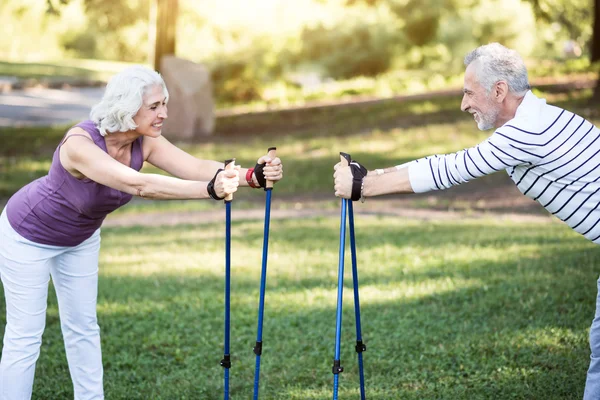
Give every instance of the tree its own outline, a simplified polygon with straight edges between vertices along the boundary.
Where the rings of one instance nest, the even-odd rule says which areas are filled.
[[[150,48],[154,48],[153,53],[149,59],[153,62],[155,70],[160,70],[160,66],[161,60],[164,55],[175,54],[176,46],[176,29],[178,10],[178,0],[154,0],[150,16],[150,39],[153,44]]]
[[[126,2],[101,0],[84,0],[85,11],[90,21],[87,31],[80,34],[94,40],[100,40],[99,37],[106,38],[113,50],[112,55],[124,60],[140,61],[140,52],[154,65],[155,69],[159,69],[162,56],[168,54],[175,54],[176,42],[176,24],[178,12],[178,0],[153,0],[149,2],[145,0],[135,0]],[[121,40],[118,33],[139,23],[149,24],[149,49],[145,49],[145,43],[141,51],[139,45],[133,45],[125,39]],[[60,14],[62,8],[68,5],[71,0],[46,0],[47,8],[47,13],[55,15]],[[73,43],[89,43],[89,41],[81,41],[79,37],[74,37]]]
[[[592,63],[599,64],[600,62],[600,0],[594,0],[594,19],[592,39],[591,48],[591,59]],[[594,91],[593,100],[595,102],[600,102],[600,75],[599,77]]]

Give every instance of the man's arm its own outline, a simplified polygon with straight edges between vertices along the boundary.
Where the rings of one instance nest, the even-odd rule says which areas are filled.
[[[385,169],[386,173],[378,173],[370,170],[363,180],[362,196],[366,197],[370,197],[394,193],[414,193],[409,179],[408,168],[397,169],[396,167]],[[334,167],[335,196],[350,199],[352,192],[352,173],[351,169],[338,163]]]
[[[407,167],[399,169],[393,167],[386,170],[390,172],[386,172],[381,174],[370,172],[368,174],[364,179],[363,193],[364,197],[370,197],[394,193],[405,194],[414,193],[410,181]]]
[[[513,145],[511,141],[501,137],[495,137],[493,143],[491,137],[476,146],[453,153],[442,155],[435,155],[415,160],[397,167],[393,167],[382,170],[369,171],[363,182],[362,193],[364,197],[371,197],[385,194],[400,193],[422,193],[434,190],[443,190],[455,185],[461,184],[485,175],[514,166],[536,160],[538,156],[530,152],[526,152]],[[342,167],[339,163],[335,167],[335,192],[336,196],[350,199],[352,190],[352,173],[349,167]]]

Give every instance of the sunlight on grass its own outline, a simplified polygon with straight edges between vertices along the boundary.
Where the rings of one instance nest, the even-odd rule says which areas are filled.
[[[85,79],[98,80],[106,82],[115,74],[130,65],[136,65],[139,63],[133,63],[114,61],[86,59],[64,59],[60,60],[51,60],[40,62],[9,62],[0,60],[0,75],[11,76],[26,78],[59,79],[66,80]]]
[[[508,390],[518,398],[564,398],[568,392],[580,395],[589,357],[587,334],[593,311],[599,255],[597,248],[561,224],[474,219],[428,222],[399,218],[358,217],[356,223],[363,337],[367,344],[365,367],[369,399],[403,398],[418,399],[439,397],[456,399],[501,398]],[[112,398],[125,399],[133,390],[145,398],[218,398],[222,390],[222,368],[218,365],[223,347],[224,232],[222,223],[195,225],[103,229],[98,306],[99,323],[102,329],[106,379]],[[318,218],[272,220],[265,311],[261,393],[268,399],[313,399],[330,397],[332,385],[331,363],[335,332],[339,219]],[[236,375],[232,389],[235,398],[250,398],[252,391],[257,310],[260,280],[262,221],[237,221],[232,227],[231,343]],[[47,326],[36,381],[48,388],[69,386],[55,298],[51,292]],[[342,364],[346,368],[340,382],[340,397],[357,398],[358,392],[350,254],[346,258],[342,339]],[[281,369],[282,360],[294,360],[294,368]]]

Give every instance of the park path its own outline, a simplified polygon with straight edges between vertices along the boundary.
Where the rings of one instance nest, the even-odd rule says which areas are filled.
[[[366,217],[389,217],[413,220],[426,221],[481,219],[489,219],[511,221],[545,223],[559,222],[553,217],[539,213],[499,212],[487,211],[459,210],[441,210],[409,207],[401,208],[396,208],[378,201],[381,209],[373,210],[368,208],[364,209],[359,205],[354,206],[354,215]],[[225,214],[213,211],[161,211],[130,215],[122,214],[109,216],[102,226],[107,228],[122,227],[147,227],[189,225],[198,225],[225,222]],[[316,208],[309,208],[305,209],[271,209],[271,220],[292,219],[301,219],[321,217],[330,218],[339,218],[340,210]],[[241,221],[264,220],[264,208],[251,208],[253,209],[233,210],[232,219],[237,222]]]
[[[92,106],[100,101],[105,88],[91,87],[59,89],[36,87],[18,90],[12,90],[4,93],[0,92],[0,127],[44,126],[68,123],[87,119]]]

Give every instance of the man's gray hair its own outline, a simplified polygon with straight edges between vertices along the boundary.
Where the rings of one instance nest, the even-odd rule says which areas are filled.
[[[477,48],[466,55],[464,61],[465,67],[476,61],[475,68],[477,78],[479,82],[489,93],[495,83],[502,80],[507,82],[509,90],[515,94],[521,96],[525,94],[530,88],[527,70],[523,60],[517,51],[508,48],[498,43],[491,43]]]
[[[162,86],[164,94],[168,102],[168,92],[165,84],[160,74],[153,70],[142,65],[128,67],[111,78],[107,86],[104,94],[100,102],[93,107],[90,113],[90,118],[97,126],[102,136],[104,136],[109,132],[124,132],[138,128],[133,119],[143,104],[143,98],[149,88],[159,85]]]

